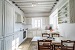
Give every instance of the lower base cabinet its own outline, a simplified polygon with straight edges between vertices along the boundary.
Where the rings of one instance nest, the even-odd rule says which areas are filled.
[[[14,37],[14,39],[13,44],[14,42],[13,48],[15,48],[15,50],[17,50],[19,45],[19,34],[15,34]]]
[[[18,50],[18,46],[24,41],[23,36],[23,31],[18,31],[20,32],[16,32],[12,35],[4,38],[4,50]],[[1,42],[0,44],[1,46]],[[1,47],[0,49],[1,50]]]
[[[28,30],[27,34],[27,38],[33,38],[33,32]]]
[[[18,50],[18,47],[20,43],[19,40],[19,34],[16,34],[5,38],[5,42],[4,40],[5,44],[5,50]]]
[[[23,31],[21,31],[17,34],[19,34],[19,43],[20,45],[23,41]]]
[[[3,50],[3,39],[0,39],[0,50]]]
[[[42,31],[38,30],[32,30],[34,31],[28,30],[27,35],[28,38],[32,38],[36,36],[40,36],[41,38],[42,34]]]
[[[6,37],[4,40],[5,49],[3,50],[14,50],[15,49],[14,46],[15,45],[14,41],[13,36],[8,36],[10,37]]]

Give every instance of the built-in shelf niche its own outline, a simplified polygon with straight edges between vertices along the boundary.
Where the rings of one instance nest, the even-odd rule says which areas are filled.
[[[24,17],[19,14],[20,13],[15,12],[15,23],[25,23],[24,18]]]
[[[58,11],[58,24],[67,23],[69,23],[69,6],[68,2],[64,4]]]

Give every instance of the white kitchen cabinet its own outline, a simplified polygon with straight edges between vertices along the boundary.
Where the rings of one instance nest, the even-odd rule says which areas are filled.
[[[40,30],[28,30],[27,36],[28,38],[32,38],[36,36],[40,36],[41,38],[42,34],[42,31]]]
[[[0,39],[2,36],[2,12],[3,14],[2,9],[2,0],[0,0]]]
[[[22,21],[23,25],[25,22],[25,20],[23,16],[21,17]]]
[[[26,17],[23,17],[23,22],[21,23],[26,24]]]
[[[34,31],[33,32],[33,37],[38,36],[40,36],[41,38],[42,34],[42,31],[40,30],[36,30]]]
[[[41,30],[37,30],[36,34],[38,34],[36,35],[42,37],[42,31]]]
[[[24,23],[24,17],[20,14],[17,12],[15,12],[15,23]]]
[[[14,46],[16,50],[17,50],[20,43],[20,38],[19,34],[21,33],[17,32],[14,34],[14,44],[13,48]]]
[[[13,37],[14,36],[8,36],[10,37],[6,37],[4,40],[4,44],[5,46],[4,50],[15,50],[15,43]]]
[[[0,39],[0,50],[3,50],[3,39]]]
[[[26,18],[26,23],[27,25],[31,25],[32,23],[32,18]]]
[[[23,41],[23,31],[20,31],[19,34],[19,43],[20,45]]]
[[[13,22],[14,12],[14,8],[13,7],[9,2],[5,1],[5,36],[11,35],[13,32],[13,27],[14,29],[13,24],[14,26]]]
[[[33,38],[33,31],[29,30],[28,29],[27,36],[29,38]]]
[[[33,33],[33,37],[37,36],[37,31],[33,31],[32,35]]]
[[[21,16],[19,13],[15,12],[15,22],[17,23],[21,23],[21,19],[22,21]]]

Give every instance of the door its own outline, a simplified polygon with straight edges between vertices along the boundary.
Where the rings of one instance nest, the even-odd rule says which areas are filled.
[[[13,32],[13,27],[14,29],[13,25],[13,21],[14,11],[13,7],[10,3],[6,1],[5,4],[5,36],[11,35]]]
[[[3,39],[0,39],[0,50],[3,50]]]
[[[19,34],[19,32],[16,32],[14,35],[14,43],[13,48],[14,46],[16,50],[17,50],[19,45],[19,39],[20,41],[19,37],[20,39]]]
[[[13,39],[13,36],[8,36],[10,37],[6,37],[4,41],[5,42],[4,46],[5,44],[5,50],[14,50],[15,48],[15,43]]]
[[[19,43],[20,45],[23,41],[23,31],[19,31],[21,32],[18,32],[19,36]]]
[[[29,30],[28,29],[27,36],[29,38],[33,38],[33,31]]]
[[[0,0],[0,39],[2,36],[2,0]]]

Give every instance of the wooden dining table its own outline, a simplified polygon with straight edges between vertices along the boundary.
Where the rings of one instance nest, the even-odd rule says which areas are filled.
[[[37,37],[33,37],[32,42],[37,42],[39,40],[44,40],[44,39],[48,40],[52,40],[52,43],[61,43],[61,40],[70,40],[70,39],[63,37],[54,37],[46,38],[48,37],[43,37],[35,36]]]
[[[52,40],[53,50],[55,50],[54,45],[57,44],[61,45],[61,40],[70,40],[70,39],[63,37],[48,37],[50,38],[44,37],[40,37],[36,36],[35,38],[34,36],[31,42],[33,42],[33,43],[38,41],[39,40]]]

